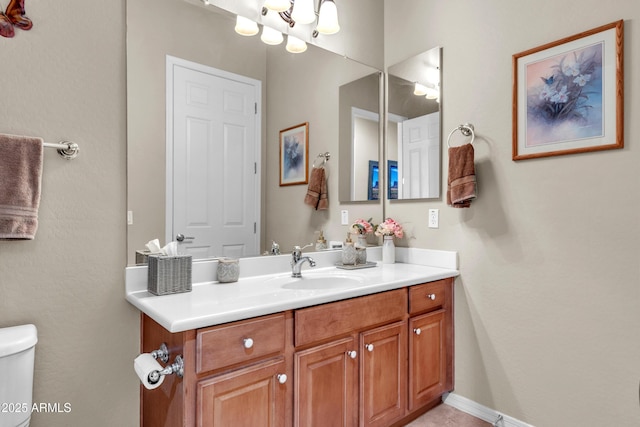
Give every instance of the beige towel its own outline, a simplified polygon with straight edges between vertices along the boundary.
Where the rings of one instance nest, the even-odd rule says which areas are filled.
[[[326,176],[324,168],[313,168],[311,172],[311,176],[309,181],[308,190],[305,196],[304,203],[313,207],[317,210],[324,210],[328,209],[328,200]]]
[[[38,224],[37,218],[40,199],[43,156],[43,140],[39,138],[0,134],[0,240],[34,240]]]
[[[449,171],[447,193],[447,204],[455,208],[469,208],[471,203],[476,197],[476,181],[474,161],[474,150],[472,144],[466,144],[458,147],[450,147],[448,151],[449,155]]]

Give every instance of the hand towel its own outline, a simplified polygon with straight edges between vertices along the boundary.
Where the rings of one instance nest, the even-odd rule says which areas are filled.
[[[304,203],[313,207],[317,210],[324,210],[328,209],[328,200],[326,176],[324,168],[313,168],[311,172],[311,176],[309,181],[308,190],[305,196]]]
[[[447,190],[447,204],[455,208],[469,208],[471,203],[476,197],[476,181],[474,161],[474,151],[472,143],[456,147],[451,147],[448,149],[449,159],[448,183]]]
[[[43,140],[39,138],[0,134],[0,197],[0,240],[34,240],[38,224],[38,211],[40,199],[43,156]]]

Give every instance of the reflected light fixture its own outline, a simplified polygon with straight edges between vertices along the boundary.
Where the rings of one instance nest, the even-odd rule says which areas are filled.
[[[291,17],[296,23],[305,24],[309,24],[315,21],[316,17],[314,4],[314,0],[296,0],[293,6],[293,9],[291,13]]]
[[[425,96],[426,94],[426,99],[435,99],[439,98],[439,92],[437,89],[433,88],[428,88],[427,86]]]
[[[319,33],[328,35],[337,33],[340,29],[338,18],[337,9],[334,0],[323,0],[321,4],[319,13],[318,24],[316,29]]]
[[[291,1],[289,0],[266,0],[263,6],[270,10],[277,12],[284,12],[290,9],[291,7]]]
[[[239,15],[237,15],[236,23],[235,28],[236,33],[245,36],[252,36],[258,34],[259,30],[257,23],[249,19]]]
[[[287,38],[286,50],[291,53],[301,53],[307,50],[307,46],[306,42],[292,35],[288,35]]]
[[[261,35],[261,39],[265,44],[272,45],[277,45],[283,42],[284,39],[282,33],[272,28],[267,26],[263,26],[262,34]]]
[[[415,82],[414,92],[413,93],[418,96],[423,96],[427,94],[428,88],[424,85],[418,82]]]

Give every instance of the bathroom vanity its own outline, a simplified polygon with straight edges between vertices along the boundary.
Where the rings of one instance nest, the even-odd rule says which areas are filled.
[[[128,288],[127,299],[141,310],[141,351],[150,352],[165,342],[172,358],[180,354],[184,361],[184,376],[168,375],[158,389],[141,389],[141,426],[400,426],[441,402],[441,394],[453,390],[453,285],[457,269],[400,263],[347,273],[331,267],[303,271],[303,278],[296,281],[282,274],[251,277],[234,284],[195,284],[191,293],[158,297]],[[261,308],[238,305],[231,300],[233,294],[250,305],[262,300]],[[258,293],[256,301],[249,293],[254,286]],[[160,310],[171,308],[173,312],[159,316]]]

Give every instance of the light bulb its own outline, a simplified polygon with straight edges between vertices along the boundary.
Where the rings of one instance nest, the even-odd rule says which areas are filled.
[[[335,4],[333,0],[324,0],[320,7],[320,11],[318,20],[318,24],[316,29],[319,33],[326,34],[333,34],[337,33],[340,29],[338,18],[337,9]]]
[[[314,0],[296,0],[294,4],[291,16],[293,20],[297,23],[304,24],[309,24],[315,21],[316,16],[314,6]]]
[[[437,89],[431,88],[427,88],[426,95],[426,99],[437,99],[439,96],[439,92]]]
[[[291,8],[291,4],[290,0],[266,0],[263,6],[270,10],[277,12],[283,12],[288,10]]]
[[[272,45],[277,45],[283,42],[283,37],[282,33],[272,28],[267,26],[263,26],[262,34],[261,35],[261,39],[265,44]]]
[[[236,22],[235,31],[239,34],[245,36],[252,36],[258,33],[259,29],[257,23],[249,19],[239,15],[238,14]]]
[[[306,42],[296,37],[289,35],[288,34],[287,41],[286,50],[290,52],[291,53],[301,53],[307,50],[307,46]]]
[[[418,82],[415,83],[414,91],[414,95],[421,96],[423,96],[427,94],[427,87],[422,84],[421,84]]]

